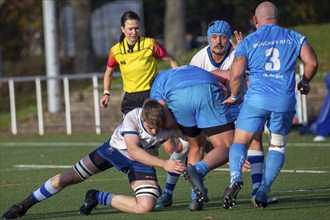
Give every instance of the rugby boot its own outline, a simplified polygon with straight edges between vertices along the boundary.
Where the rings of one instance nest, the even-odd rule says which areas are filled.
[[[80,207],[79,212],[80,215],[90,215],[92,210],[98,205],[98,202],[96,197],[96,193],[100,191],[96,190],[92,189],[92,190],[87,191],[85,198],[85,200],[84,204]]]
[[[30,195],[22,201],[20,203],[12,205],[2,216],[2,218],[3,220],[10,219],[16,219],[16,218],[24,216],[29,208],[31,208],[34,204],[38,203],[33,199],[32,194]]]
[[[170,196],[166,194],[162,194],[157,200],[156,207],[156,209],[160,209],[166,207],[171,206],[173,202],[172,196]]]
[[[267,200],[268,204],[274,204],[279,203],[279,199],[275,197],[267,196]],[[250,202],[251,206],[257,206],[255,199],[256,196],[255,195],[253,196],[252,197]]]
[[[227,209],[231,209],[235,204],[236,203],[236,199],[238,192],[242,189],[243,185],[243,181],[239,178],[230,183],[228,187],[226,189],[224,193],[223,200],[222,199],[223,207],[223,208]]]
[[[182,174],[185,179],[189,181],[194,192],[199,199],[199,201],[205,202],[205,203],[209,201],[209,199],[207,195],[207,190],[204,186],[203,181],[203,177],[201,173],[199,173],[193,165],[189,165],[184,171],[183,174]]]
[[[268,206],[268,202],[267,198],[268,198],[266,193],[261,191],[258,191],[256,195],[255,200],[256,206],[263,208],[266,208]]]
[[[191,211],[199,211],[203,209],[203,204],[205,204],[201,201],[198,200],[200,199],[195,198],[190,202],[188,209]]]

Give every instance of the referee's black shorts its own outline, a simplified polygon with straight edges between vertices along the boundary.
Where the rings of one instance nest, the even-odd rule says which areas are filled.
[[[146,99],[150,98],[150,90],[145,91],[130,93],[125,92],[121,105],[121,110],[123,114],[127,114],[127,113],[135,108],[142,107],[143,104]]]

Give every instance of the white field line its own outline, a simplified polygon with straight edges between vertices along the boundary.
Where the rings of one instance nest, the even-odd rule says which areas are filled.
[[[280,172],[287,173],[308,173],[317,174],[330,173],[330,171],[326,171],[314,170],[283,170],[285,169],[281,170]],[[213,170],[220,171],[224,171],[228,172],[231,170],[228,168],[217,168]]]
[[[6,147],[17,146],[30,146],[47,147],[51,147],[60,146],[67,147],[74,146],[72,147],[89,146],[94,146],[96,147],[102,144],[103,144],[102,140],[101,142],[0,142],[0,146]],[[288,142],[287,147],[293,146],[294,147],[330,147],[330,142],[316,143],[310,142],[312,143],[289,143]],[[264,147],[268,146],[268,143],[263,143]]]
[[[30,147],[28,146],[47,147],[76,147],[89,146],[93,146],[97,147],[104,143],[102,142],[61,142],[2,142],[1,144],[0,142],[0,146],[7,147],[12,147],[17,146],[22,147],[20,146],[25,146]]]
[[[14,165],[14,168],[21,169],[51,169],[66,168],[70,168],[73,166],[71,165],[33,165],[17,164],[19,165]],[[308,173],[317,174],[330,173],[330,171],[309,170],[281,170],[281,172],[288,173]],[[219,171],[229,172],[230,171],[229,168],[217,168],[214,170]]]
[[[15,168],[22,169],[56,169],[61,168],[65,169],[73,167],[72,165],[31,165],[20,164],[12,166]]]

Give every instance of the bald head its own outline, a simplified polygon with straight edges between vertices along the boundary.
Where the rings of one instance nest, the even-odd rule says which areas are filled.
[[[255,11],[255,16],[257,17],[258,21],[261,25],[264,24],[272,24],[277,23],[277,16],[278,18],[277,7],[271,2],[265,1],[258,5]]]

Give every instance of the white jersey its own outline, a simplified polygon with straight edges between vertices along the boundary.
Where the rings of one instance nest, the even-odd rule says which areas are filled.
[[[145,150],[149,153],[153,155],[158,155],[158,149],[161,145],[165,141],[170,138],[179,138],[186,139],[182,132],[178,129],[166,130],[161,130],[154,136],[150,135],[145,129],[142,122],[141,117],[142,108],[136,108],[126,114],[121,125],[116,128],[109,142],[110,147],[116,148],[124,155],[131,159],[127,152],[127,147],[125,143],[124,136],[126,134],[138,134],[140,141],[140,147]]]
[[[206,46],[194,55],[190,63],[190,64],[201,68],[208,71],[219,70],[230,70],[234,57],[234,53],[235,51],[231,48],[230,50],[224,59],[219,63],[214,62],[211,55],[210,47]]]

